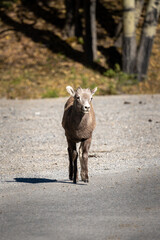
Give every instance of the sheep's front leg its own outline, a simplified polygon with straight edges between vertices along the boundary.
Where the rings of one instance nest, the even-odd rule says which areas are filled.
[[[69,162],[69,178],[71,181],[72,179],[75,184],[78,180],[78,175],[77,162],[78,154],[76,148],[76,143],[70,141],[70,140],[66,140],[68,141],[68,146]]]
[[[80,149],[79,148],[80,154],[79,154],[81,166],[81,177],[82,181],[87,182],[89,182],[88,171],[88,154],[91,143],[91,138],[88,139],[83,142],[81,142]]]
[[[71,148],[68,147],[69,163],[69,179],[72,180],[73,180],[73,165],[72,156],[72,152]]]

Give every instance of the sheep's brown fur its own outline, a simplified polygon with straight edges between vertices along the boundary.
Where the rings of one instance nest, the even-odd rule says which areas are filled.
[[[76,143],[81,142],[79,150],[79,154],[81,166],[81,177],[84,182],[89,182],[88,173],[88,153],[90,146],[92,137],[92,133],[94,129],[96,124],[95,119],[95,115],[91,101],[94,93],[96,92],[97,88],[94,89],[94,90],[78,88],[75,92],[72,87],[68,86],[67,89],[71,96],[66,103],[64,109],[64,113],[62,121],[62,125],[65,130],[65,134],[67,139],[68,144],[69,164],[69,178],[75,183],[77,182],[78,178],[77,161],[78,155],[76,147]]]

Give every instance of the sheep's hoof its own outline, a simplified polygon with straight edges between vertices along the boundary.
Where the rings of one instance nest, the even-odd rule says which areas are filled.
[[[70,179],[74,181],[73,182],[75,185],[79,180],[77,176],[74,180],[74,178]]]
[[[86,183],[90,182],[89,181],[88,174],[86,174],[82,172],[81,173],[81,180]]]
[[[84,181],[86,183],[90,182],[89,181],[89,179],[83,179],[85,180],[81,180]]]
[[[70,175],[69,178],[72,182],[73,178],[72,175],[71,177]]]
[[[80,179],[82,180],[82,181],[86,183],[90,182],[89,181],[89,179],[84,177]]]

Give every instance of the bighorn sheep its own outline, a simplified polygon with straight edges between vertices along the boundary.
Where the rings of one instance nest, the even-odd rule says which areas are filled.
[[[89,181],[88,174],[88,153],[90,146],[92,137],[92,133],[94,129],[96,124],[95,119],[95,114],[92,105],[91,100],[92,102],[92,97],[97,90],[97,88],[92,90],[88,89],[83,89],[80,87],[75,91],[71,86],[67,86],[66,89],[71,96],[66,103],[64,109],[64,113],[62,121],[62,125],[65,131],[65,135],[67,139],[68,144],[69,166],[69,179],[76,183],[78,180],[78,176],[77,161],[78,155],[76,147],[76,143],[81,142],[79,149],[79,155],[81,167],[81,177],[82,181],[87,182]]]

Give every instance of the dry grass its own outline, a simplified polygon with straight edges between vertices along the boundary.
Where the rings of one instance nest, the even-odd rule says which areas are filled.
[[[100,69],[110,69],[109,60],[107,54],[108,49],[114,45],[114,37],[109,34],[109,30],[106,30],[103,24],[98,23],[98,45],[99,47],[97,63],[93,66],[87,67],[83,60],[83,55],[82,40],[77,38],[65,39],[63,36],[63,28],[65,13],[63,1],[49,1],[49,8],[41,4],[37,7],[42,11],[37,12],[21,4],[21,1],[17,1],[8,9],[2,7],[2,16],[0,22],[1,31],[0,36],[0,98],[4,97],[9,98],[36,98],[66,96],[65,85],[88,87],[92,88],[97,85],[99,88],[98,94],[115,94],[128,93],[132,94],[143,93],[160,93],[160,65],[159,56],[160,40],[159,36],[160,32],[160,23],[158,26],[157,34],[154,43],[148,74],[148,79],[142,83],[137,83],[131,79],[129,85],[127,82],[129,78],[121,75],[124,80],[119,80],[118,72],[115,70],[115,76],[104,74]],[[117,9],[120,9],[120,1],[110,4],[108,0],[105,3],[112,15],[112,20],[117,23],[120,18],[120,14],[115,12],[117,3]],[[55,24],[49,16],[51,9],[55,17]]]

